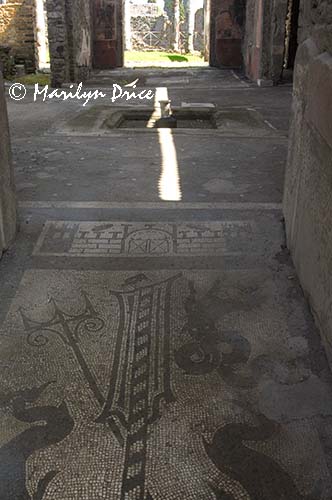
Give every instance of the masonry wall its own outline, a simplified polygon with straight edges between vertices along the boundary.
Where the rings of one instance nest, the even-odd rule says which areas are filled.
[[[273,83],[278,83],[282,74],[284,56],[286,19],[287,15],[288,0],[247,0],[246,9],[246,17],[245,38],[243,47],[245,71],[247,76],[254,81],[263,81]]]
[[[290,136],[289,152],[285,183],[284,208],[288,246],[291,252],[303,289],[309,300],[321,332],[330,361],[332,362],[332,4],[330,0],[303,0],[301,6],[299,36],[301,44],[297,53],[295,68],[293,112]]]
[[[15,193],[11,155],[9,135],[9,131],[3,79],[1,72],[0,73],[0,258],[1,258],[3,251],[7,249],[14,238],[16,230],[16,208]]]
[[[91,5],[89,0],[47,0],[48,29],[51,68],[52,74],[52,86],[59,87],[65,82],[74,81],[78,82],[83,81],[88,77],[92,64],[92,43],[91,39],[92,27]]]
[[[247,0],[246,9],[246,17],[245,36],[243,49],[245,70],[246,74],[251,80],[256,81],[261,77],[261,63],[263,39],[263,16],[264,12],[263,7],[263,0]]]
[[[0,6],[0,45],[6,45],[12,48],[11,53],[14,57],[17,64],[25,64],[25,68],[27,72],[35,71],[36,66],[34,19],[34,0],[12,0]]]

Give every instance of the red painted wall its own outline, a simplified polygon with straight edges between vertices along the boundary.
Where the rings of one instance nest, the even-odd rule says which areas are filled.
[[[215,0],[212,12],[212,20],[214,27],[211,35],[215,39],[211,41],[214,48],[214,53],[212,56],[212,64],[219,66],[237,67],[241,66],[243,61],[242,54],[243,25],[244,21],[244,12],[245,8],[243,0],[224,0],[220,1]]]

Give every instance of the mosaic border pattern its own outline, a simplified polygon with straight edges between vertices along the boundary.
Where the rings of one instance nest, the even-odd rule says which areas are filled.
[[[253,238],[255,224],[251,221],[184,222],[131,222],[65,221],[47,221],[39,238],[33,253],[42,256],[95,257],[143,257],[227,255],[235,255],[244,253]]]

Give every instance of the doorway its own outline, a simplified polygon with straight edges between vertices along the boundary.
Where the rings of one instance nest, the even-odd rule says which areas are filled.
[[[208,64],[204,59],[204,0],[155,0],[148,3],[138,0],[125,0],[125,65],[131,67],[153,66],[164,67],[203,66]]]
[[[36,68],[41,71],[49,69],[50,67],[49,43],[48,38],[48,25],[46,4],[45,0],[35,0],[35,12],[34,19],[35,25],[36,47]]]
[[[296,54],[298,46],[298,26],[299,22],[300,0],[288,0],[288,9],[286,23],[285,43],[284,62],[284,69],[289,70],[294,68]]]
[[[245,5],[243,0],[152,0],[93,0],[93,64],[95,69],[109,69],[126,66],[133,67],[172,67],[195,66],[240,67],[242,63],[242,46]]]
[[[93,66],[97,69],[109,69],[123,66],[124,57],[123,50],[123,30],[122,26],[123,18],[123,0],[94,0],[93,5]]]

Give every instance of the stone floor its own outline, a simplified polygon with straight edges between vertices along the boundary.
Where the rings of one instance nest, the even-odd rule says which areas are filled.
[[[32,89],[20,104],[8,100],[21,224],[17,242],[0,262],[1,383],[0,388],[0,500],[327,500],[332,498],[332,380],[323,349],[285,244],[281,206],[289,113],[291,106],[291,86],[258,89],[234,72],[199,69],[174,72],[158,70],[139,71],[144,84],[166,86],[173,103],[214,103],[218,110],[227,108],[254,110],[271,132],[262,136],[256,122],[247,122],[247,133],[238,134],[237,120],[227,122],[227,134],[216,130],[111,130],[106,136],[67,128],[74,116],[84,125],[83,109],[80,101],[32,103]],[[107,88],[118,78],[133,78],[139,73],[96,73],[88,85]]]

